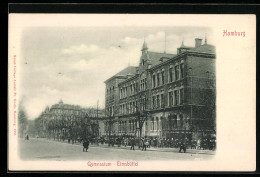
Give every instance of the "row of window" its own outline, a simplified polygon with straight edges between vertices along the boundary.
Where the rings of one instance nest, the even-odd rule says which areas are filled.
[[[106,96],[110,98],[114,97],[115,91],[114,85],[113,87],[112,87],[108,89],[107,88]]]
[[[126,121],[126,120],[124,121],[120,121],[118,125],[118,128],[119,132],[134,131],[136,130],[137,124],[136,120],[130,120]]]
[[[169,118],[166,118],[162,119],[162,129],[165,130],[170,130],[176,128],[183,128],[184,124],[183,115],[181,114],[179,114],[179,120],[177,120],[177,115],[171,115],[167,117]]]
[[[170,91],[168,94],[168,106],[171,106],[180,105],[184,103],[184,90],[182,87],[182,89]]]
[[[137,110],[137,101],[130,101],[132,102],[122,104],[120,105],[119,114],[121,115],[135,113]]]
[[[169,68],[168,76],[168,83],[184,78],[184,65],[182,62],[182,64],[174,66]],[[131,84],[128,88],[127,86],[125,87],[120,88],[120,92],[119,95],[120,99],[126,98],[127,96],[131,96],[136,94],[138,92],[137,87],[138,89],[138,85],[137,83],[133,83],[135,84]],[[152,88],[158,87],[165,84],[166,78],[164,70],[159,73],[153,74],[152,79]],[[140,80],[140,91],[146,90],[147,88],[147,78],[144,78]],[[110,92],[114,93],[114,86]]]
[[[120,94],[119,95],[120,99],[125,98],[129,95],[131,95],[129,96],[133,95],[137,93],[137,83],[134,83],[130,85],[129,88],[129,94],[128,91],[128,87],[124,87],[120,88]]]
[[[150,130],[155,131],[158,130],[170,130],[176,128],[183,128],[183,121],[184,123],[183,119],[183,115],[181,114],[179,114],[179,120],[177,120],[177,115],[171,115],[167,118],[162,118],[161,121],[161,125],[159,122],[159,118],[157,117],[152,117],[150,122],[151,122]],[[147,120],[145,124],[146,126],[146,131],[148,131],[149,129]]]
[[[161,122],[160,122],[158,117],[152,117],[150,121],[146,121],[145,124],[145,129],[146,131],[151,130],[151,131],[164,130],[171,130],[177,128],[183,128],[184,125],[183,114],[179,114],[179,119],[177,119],[177,115],[176,114],[174,115],[169,115],[168,118],[161,118]],[[118,124],[118,131],[121,132],[125,132],[129,131],[132,132],[136,130],[137,126],[137,122],[134,118],[133,120],[129,120],[119,121]],[[105,129],[108,130],[109,123],[107,121],[105,124]],[[150,128],[149,126],[150,124]]]
[[[61,113],[59,114],[63,113],[79,115],[81,113],[78,111],[72,110],[58,109],[54,109],[50,112],[57,113]]]
[[[134,113],[138,110],[145,110],[147,107],[147,101],[145,97],[141,99],[140,98],[140,103],[141,104],[137,105],[137,101],[130,101],[129,103],[125,103],[120,105],[119,114],[121,115]],[[184,102],[184,90],[183,88],[181,89],[170,91],[168,93],[168,101],[167,106],[171,106],[182,105]],[[153,95],[152,98],[152,108],[154,109],[159,108],[163,108],[166,106],[165,103],[165,96],[162,92],[161,94]]]
[[[135,99],[135,101],[129,101],[131,102],[121,104],[119,108],[119,114],[121,115],[134,113],[138,111],[141,111],[146,110],[147,106],[147,104],[146,97],[142,97],[144,98],[141,98],[139,104],[138,103]]]
[[[184,65],[182,62],[182,64],[174,66],[175,67],[170,67],[168,71],[168,83],[179,80],[180,79],[184,78]],[[152,88],[158,87],[165,84],[166,83],[165,80],[166,80],[165,73],[166,72],[162,71],[159,73],[153,74],[152,79]]]
[[[180,105],[184,103],[184,89],[182,88],[183,89],[175,90],[168,92],[168,104],[166,105],[171,106]],[[160,108],[164,108],[166,106],[165,102],[165,98],[163,97],[165,97],[163,93],[155,95],[152,96],[152,107],[153,109]]]

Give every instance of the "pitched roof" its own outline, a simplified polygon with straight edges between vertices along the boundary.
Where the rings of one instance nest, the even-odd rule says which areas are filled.
[[[186,49],[193,49],[194,47],[187,46],[183,45],[184,46],[179,47],[179,49],[183,48]]]
[[[177,55],[175,54],[169,54],[165,53],[153,52],[148,51],[148,56],[150,60],[150,64],[153,66],[158,64],[162,62],[159,60],[163,57],[169,58],[173,58],[173,57]]]
[[[63,104],[55,104],[51,106],[51,109],[58,109],[56,108],[69,109],[80,110],[81,108],[81,107],[77,105]]]
[[[136,67],[134,66],[128,66],[128,67],[122,70],[113,76],[123,76],[132,75],[136,73]]]
[[[211,53],[215,53],[215,46],[208,44],[204,44],[198,47],[193,49],[194,51],[203,52]]]

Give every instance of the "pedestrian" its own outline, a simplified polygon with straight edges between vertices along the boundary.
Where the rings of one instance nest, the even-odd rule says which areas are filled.
[[[182,141],[181,139],[179,152],[180,154],[183,149],[184,153],[186,152],[186,139],[183,139]]]
[[[118,147],[122,146],[121,145],[121,139],[122,138],[118,137],[117,140]]]
[[[135,139],[133,137],[131,140],[131,148],[129,149],[134,150],[135,143]]]
[[[199,138],[197,141],[197,149],[201,149],[201,140]]]
[[[89,147],[89,140],[87,139],[85,139],[83,143],[83,153],[85,149],[86,151],[86,153]]]
[[[196,140],[192,140],[191,143],[191,149],[196,149]]]
[[[148,141],[146,139],[142,138],[142,151],[146,151],[146,148],[148,144]]]
[[[125,148],[127,146],[128,142],[128,138],[125,138],[124,141]]]
[[[171,140],[167,139],[167,146],[169,149],[170,145],[170,141]]]

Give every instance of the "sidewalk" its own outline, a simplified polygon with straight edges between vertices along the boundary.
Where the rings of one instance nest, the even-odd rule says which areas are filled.
[[[191,149],[186,149],[186,153],[193,154],[202,154],[215,155],[216,151],[211,150],[207,150]],[[161,148],[149,147],[151,148],[146,148],[146,151],[151,151],[168,152],[172,152],[179,153],[179,148]],[[110,146],[109,148],[108,144],[103,144],[103,145],[101,144],[97,145],[95,144],[91,145],[90,143],[90,147],[97,147],[106,148],[123,149],[130,150],[130,146],[126,146],[126,147],[122,145],[123,146],[118,147],[117,145],[114,145],[114,147]],[[135,146],[135,150],[140,150],[139,151],[143,150],[141,148],[139,149],[138,146]]]

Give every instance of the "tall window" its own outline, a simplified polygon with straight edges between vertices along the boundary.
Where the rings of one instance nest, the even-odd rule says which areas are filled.
[[[157,108],[161,107],[160,106],[160,95],[155,96],[157,97]]]
[[[161,74],[162,76],[162,85],[164,85],[164,72],[163,70]]]
[[[132,102],[130,102],[130,113],[132,113]]]
[[[157,86],[160,86],[160,74],[158,72],[157,77]]]
[[[180,89],[180,104],[183,104],[184,102],[184,89]]]
[[[152,80],[153,84],[153,89],[155,87],[156,79],[154,74],[153,76],[153,82]]]
[[[147,87],[146,86],[147,82],[147,78],[145,78],[144,81],[144,91]]]
[[[168,102],[170,107],[171,106],[173,105],[173,92],[172,91],[167,94],[169,94],[168,98],[169,98]]]
[[[161,104],[161,107],[164,107],[164,103],[165,105],[164,100],[164,94],[161,94],[161,100],[160,98],[161,102],[160,106]]]
[[[112,92],[112,97],[114,97],[114,87],[113,85]]]
[[[179,65],[178,65],[176,66],[175,67],[175,80],[179,80]]]
[[[133,92],[132,88],[132,85],[128,86],[130,87],[130,94],[131,96]]]
[[[152,96],[152,103],[154,109],[155,107],[155,96]]]
[[[180,64],[181,76],[179,77],[184,78],[184,64],[182,64],[184,63]]]
[[[169,68],[169,82],[172,82],[173,80],[173,75],[172,68]]]
[[[178,105],[179,103],[179,94],[178,90],[175,90],[174,93],[174,105]]]

